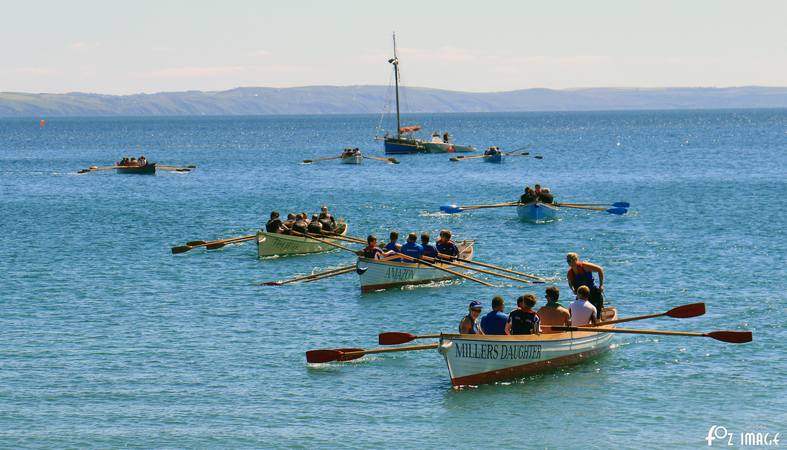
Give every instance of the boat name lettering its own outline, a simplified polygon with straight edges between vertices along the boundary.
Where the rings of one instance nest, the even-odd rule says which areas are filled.
[[[513,344],[496,344],[474,343],[456,343],[455,347],[456,351],[455,356],[459,358],[509,360],[536,359],[540,359],[542,348],[540,344],[519,345]]]
[[[412,280],[414,277],[414,269],[405,268],[389,267],[386,271],[386,278],[392,280],[404,281],[408,280]]]

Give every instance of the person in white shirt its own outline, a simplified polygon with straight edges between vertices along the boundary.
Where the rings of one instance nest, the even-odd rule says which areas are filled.
[[[597,309],[588,300],[590,292],[589,288],[583,285],[576,290],[577,296],[576,300],[570,304],[569,309],[571,322],[571,326],[580,326],[597,323],[596,322]]]

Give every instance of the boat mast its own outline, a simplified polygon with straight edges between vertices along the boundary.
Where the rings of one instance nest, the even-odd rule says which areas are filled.
[[[398,63],[398,59],[396,51],[396,46],[395,33],[393,33],[393,41],[394,57],[387,62],[393,64],[394,68],[395,76],[396,98],[396,124],[397,126],[396,131],[397,139],[401,138],[400,131],[400,113],[399,94],[398,75],[399,77]]]

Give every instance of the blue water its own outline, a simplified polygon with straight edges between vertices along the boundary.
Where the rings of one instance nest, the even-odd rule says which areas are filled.
[[[333,155],[348,145],[381,154],[381,145],[372,140],[378,116],[50,119],[42,130],[36,120],[0,120],[0,356],[0,444],[4,447],[285,447],[428,448],[530,447],[567,448],[700,448],[711,425],[723,425],[731,431],[787,432],[784,346],[787,236],[787,110],[766,111],[478,114],[415,116],[427,131],[450,129],[458,142],[509,149],[528,146],[545,159],[508,159],[500,166],[477,161],[449,162],[447,155],[401,156],[399,166],[367,161],[360,167],[330,161],[302,166],[300,160]],[[377,333],[388,329],[422,334],[454,330],[469,301],[502,294],[510,306],[520,293],[544,291],[498,281],[498,290],[468,282],[361,295],[355,274],[283,287],[260,287],[255,284],[354,262],[348,253],[258,260],[252,243],[172,256],[169,247],[189,241],[253,233],[271,210],[315,212],[322,202],[350,223],[352,235],[453,229],[455,237],[477,239],[477,259],[555,278],[566,296],[564,253],[571,251],[606,267],[608,300],[625,316],[661,312],[680,304],[705,301],[709,313],[693,320],[659,319],[636,323],[635,327],[695,331],[753,329],[755,341],[745,345],[724,344],[710,339],[617,335],[614,350],[594,362],[516,381],[456,391],[451,387],[444,361],[433,351],[378,355],[347,363],[308,367],[303,352],[314,348],[375,347]],[[450,215],[434,214],[440,205],[509,201],[536,181],[552,188],[560,202],[628,201],[634,206],[627,216],[568,210],[556,224],[534,225],[519,222],[511,208]],[[165,164],[197,164],[193,174],[163,172],[154,176],[123,176],[108,172],[75,175],[78,169],[140,154]]]

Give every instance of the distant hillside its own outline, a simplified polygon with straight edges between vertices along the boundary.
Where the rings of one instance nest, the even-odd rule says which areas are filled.
[[[0,117],[109,116],[216,115],[323,114],[354,113],[379,113],[392,96],[387,86],[311,86],[284,89],[257,87],[240,88],[217,92],[190,91],[127,95],[122,96],[81,93],[53,94],[0,93]],[[532,89],[490,93],[473,93],[423,88],[407,88],[406,95],[408,112],[483,112],[683,109],[768,108],[787,108],[787,87],[734,87],[730,88],[594,88],[568,90]]]

